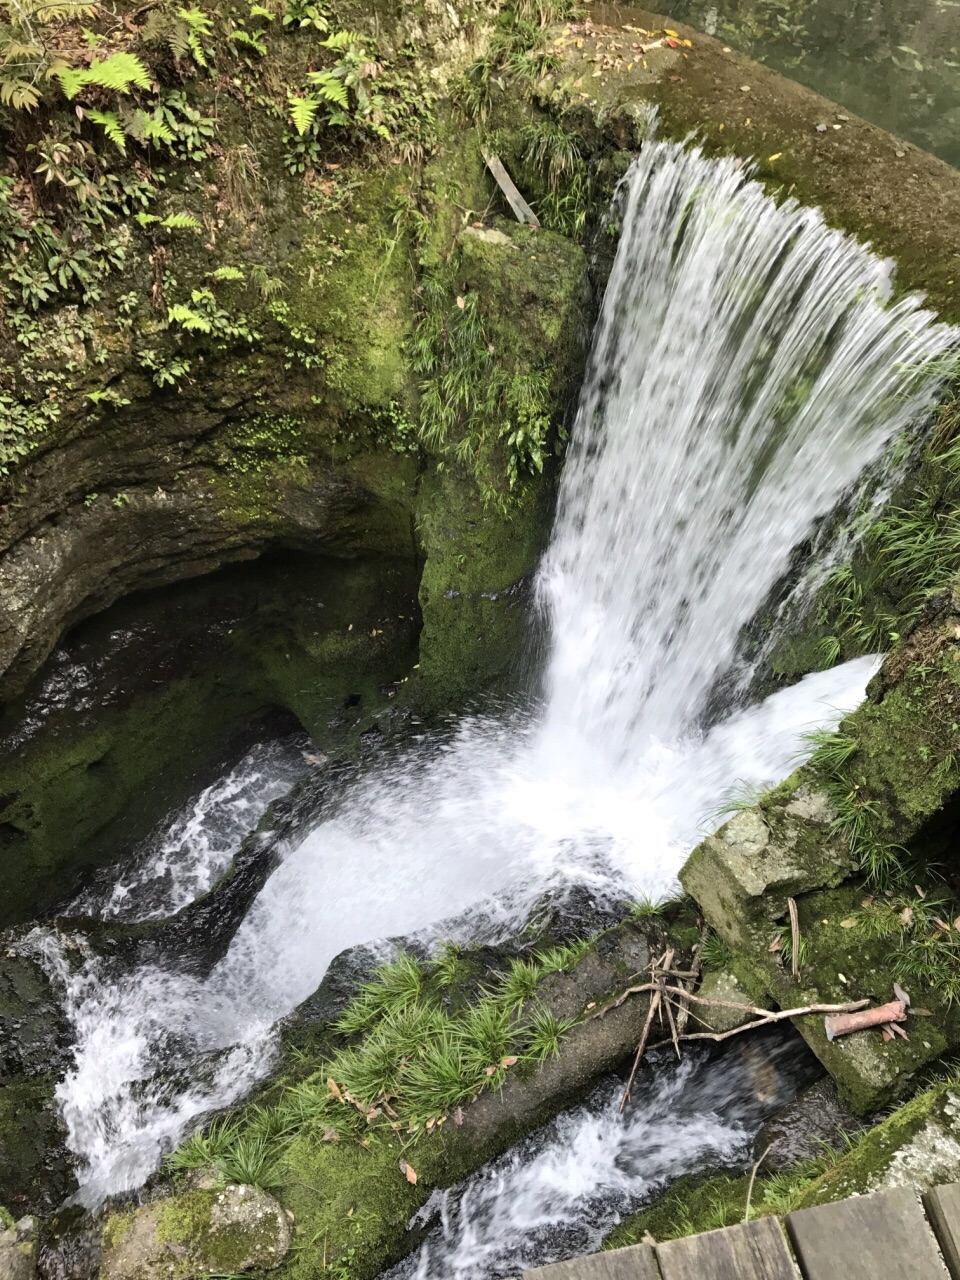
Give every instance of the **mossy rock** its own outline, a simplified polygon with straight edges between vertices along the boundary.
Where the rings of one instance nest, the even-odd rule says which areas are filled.
[[[273,1269],[280,1264],[291,1247],[291,1218],[270,1195],[252,1186],[230,1186],[189,1191],[170,1198],[154,1201],[135,1211],[110,1216],[104,1227],[100,1280],[189,1280],[213,1273],[239,1273]]]

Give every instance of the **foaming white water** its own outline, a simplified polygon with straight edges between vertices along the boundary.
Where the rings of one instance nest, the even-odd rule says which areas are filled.
[[[670,890],[683,857],[736,780],[759,784],[783,777],[798,759],[801,731],[834,719],[861,699],[870,661],[815,675],[703,735],[696,720],[735,653],[737,636],[779,578],[793,549],[898,429],[927,406],[935,380],[916,371],[954,337],[908,300],[886,309],[887,268],[804,209],[776,207],[734,166],[666,145],[649,144],[626,183],[624,232],[608,290],[540,588],[552,627],[546,703],[537,713],[466,720],[445,747],[423,742],[399,761],[359,781],[335,813],[293,847],[263,889],[220,964],[204,981],[154,968],[111,979],[96,962],[61,979],[77,1038],[76,1065],[57,1091],[72,1147],[80,1157],[84,1204],[139,1184],[192,1121],[241,1095],[268,1067],[271,1024],[316,989],[332,956],[352,944],[416,931],[468,937],[514,929],[545,889],[585,883],[611,899]]]
[[[451,1191],[434,1196],[439,1223],[417,1254],[385,1273],[385,1280],[475,1280],[517,1276],[528,1268],[598,1250],[605,1235],[628,1213],[633,1212],[671,1180],[706,1167],[743,1162],[764,1115],[785,1103],[796,1085],[787,1077],[780,1079],[768,1067],[762,1080],[751,1074],[750,1058],[731,1057],[715,1063],[692,1054],[682,1063],[659,1062],[653,1077],[642,1083],[624,1117],[617,1114],[623,1082],[615,1079],[602,1085],[588,1102],[569,1111]],[[785,1057],[782,1046],[770,1050],[773,1059]]]
[[[81,1201],[92,1206],[109,1193],[137,1188],[190,1123],[243,1096],[270,1067],[271,1025],[317,988],[332,957],[354,943],[426,930],[438,938],[491,939],[514,932],[545,889],[584,884],[612,902],[641,893],[657,896],[672,889],[682,860],[735,781],[758,785],[789,773],[803,749],[802,731],[837,718],[858,703],[875,662],[865,659],[813,676],[728,720],[702,739],[653,746],[605,788],[588,779],[574,788],[566,772],[545,774],[537,721],[468,720],[439,754],[427,745],[355,787],[348,803],[290,852],[264,888],[223,961],[205,981],[150,965],[118,979],[107,977],[102,962],[92,959],[75,974],[60,966],[65,1004],[77,1038],[76,1065],[57,1089],[70,1144],[83,1161]]]
[[[308,771],[301,742],[291,740],[255,745],[227,774],[206,788],[131,856],[131,865],[104,893],[94,890],[81,896],[74,905],[74,914],[87,914],[104,919],[149,920],[170,916],[209,890],[228,867],[245,837],[254,829],[266,809]]]

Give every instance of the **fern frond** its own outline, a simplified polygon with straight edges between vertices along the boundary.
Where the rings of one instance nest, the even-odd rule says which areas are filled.
[[[97,15],[97,6],[89,3],[74,3],[70,0],[61,0],[61,3],[30,5],[30,16],[40,22],[46,24],[74,21],[83,18],[91,18]]]
[[[244,281],[246,277],[243,270],[231,265],[225,265],[218,268],[211,273],[212,278],[219,281]]]
[[[347,88],[343,82],[329,71],[319,71],[309,73],[307,78],[315,87],[321,98],[344,108],[349,107],[349,100]]]
[[[88,109],[86,113],[91,120],[101,126],[109,140],[113,142],[122,153],[126,154],[126,139],[124,130],[116,114],[112,112],[103,112],[93,109]]]
[[[18,110],[31,111],[36,107],[40,99],[40,94],[34,85],[26,80],[14,79],[0,79],[0,103]]]
[[[65,65],[55,72],[68,99],[72,99],[84,86],[93,85],[125,94],[130,92],[131,86],[149,90],[151,82],[148,72],[138,57],[130,52],[117,52],[104,59],[96,59],[88,68],[82,69],[71,68]]]
[[[198,229],[201,225],[198,220],[191,215],[184,213],[174,213],[166,217],[161,221],[160,225],[165,228],[172,229]]]
[[[212,21],[198,8],[181,8],[177,10],[178,17],[187,25],[187,41],[191,54],[198,65],[203,68],[207,68],[208,64],[207,52],[202,43],[201,37],[211,34],[212,28]]]
[[[335,51],[343,51],[354,45],[362,45],[368,42],[368,37],[361,33],[346,31],[333,32],[327,39],[320,42],[322,47]]]
[[[178,324],[187,331],[197,331],[205,333],[211,333],[211,323],[207,318],[184,304],[175,304],[168,307],[168,322]]]
[[[175,136],[171,128],[161,120],[140,109],[138,109],[125,117],[126,128],[128,133],[141,143],[152,142],[158,142],[170,145],[174,142]]]
[[[288,94],[288,103],[291,120],[299,136],[303,136],[311,127],[321,104],[318,98],[311,96],[302,96],[294,94]]]

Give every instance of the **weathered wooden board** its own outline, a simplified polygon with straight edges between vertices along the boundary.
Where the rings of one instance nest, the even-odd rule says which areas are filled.
[[[511,207],[518,221],[530,224],[535,227],[539,227],[539,220],[510,177],[501,160],[494,154],[484,151],[484,158],[491,173],[497,182]]]
[[[853,1197],[836,1203],[795,1212],[787,1216],[786,1223],[805,1280],[876,1280],[880,1276],[906,1280],[948,1280],[933,1234],[914,1191],[902,1188],[871,1195]]]
[[[797,1280],[797,1273],[779,1223],[775,1218],[767,1217],[737,1226],[667,1242],[657,1246],[656,1251],[663,1280]],[[835,1280],[843,1274],[838,1271],[831,1280]]]
[[[923,1197],[928,1220],[933,1228],[949,1271],[954,1280],[960,1280],[960,1184],[952,1184],[934,1188]]]
[[[522,1280],[659,1280],[659,1275],[652,1247],[645,1245],[639,1245],[621,1249],[597,1253],[525,1272]]]

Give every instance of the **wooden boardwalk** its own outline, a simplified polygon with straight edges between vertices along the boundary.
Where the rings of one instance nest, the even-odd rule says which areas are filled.
[[[866,1195],[788,1214],[782,1222],[774,1216],[657,1245],[641,1245],[582,1257],[526,1272],[523,1280],[800,1280],[960,1280],[960,1183],[936,1188],[920,1198],[913,1190],[903,1188]]]

